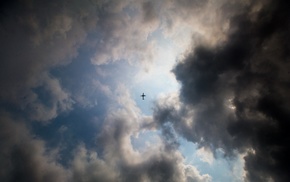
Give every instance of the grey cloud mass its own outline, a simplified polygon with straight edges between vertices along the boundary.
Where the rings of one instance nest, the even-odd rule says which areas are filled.
[[[67,180],[68,173],[63,167],[59,165],[55,159],[57,158],[53,151],[47,151],[45,144],[42,140],[33,137],[29,132],[25,126],[21,121],[17,121],[8,114],[1,112],[0,135],[0,144],[1,148],[0,157],[1,162],[0,167],[1,167],[0,176],[0,181],[9,181],[13,182],[20,181],[30,182],[47,181],[63,181]]]
[[[203,182],[216,181],[213,177],[187,161],[180,150],[180,137],[216,153],[217,150],[223,150],[225,159],[230,161],[238,155],[243,155],[245,175],[243,181],[290,181],[289,134],[290,109],[289,36],[289,3],[282,1],[260,0],[256,1],[238,0],[233,1],[225,0],[163,0],[159,1],[143,0],[138,1],[126,0],[55,0],[49,1],[15,0],[0,2],[0,181],[7,182],[25,181],[23,182],[64,182],[68,181],[83,182],[108,181],[167,182]],[[145,115],[139,107],[133,80],[131,69],[139,68],[149,72],[155,64],[160,46],[158,41],[165,45],[168,40],[182,50],[182,55],[176,55],[176,64],[172,71],[181,85],[180,90],[175,93],[156,97],[152,115]],[[147,132],[155,133],[158,140],[151,143],[145,138],[144,145],[138,137]],[[150,107],[150,93],[144,93],[148,96],[142,103],[146,107]],[[145,146],[139,150],[134,140]],[[146,83],[142,89],[152,89]],[[167,65],[167,57],[161,62]]]
[[[187,181],[187,178],[193,179],[197,181],[210,181],[211,179],[209,175],[203,175],[199,174],[198,170],[191,166],[186,167],[186,166],[183,162],[182,154],[175,149],[177,148],[169,149],[166,142],[160,146],[152,147],[141,153],[135,150],[134,149],[130,141],[132,136],[137,133],[142,125],[140,112],[134,103],[129,97],[126,90],[123,86],[119,86],[118,92],[122,92],[122,97],[119,98],[118,103],[122,105],[122,108],[113,114],[109,115],[102,131],[98,137],[98,143],[104,146],[103,156],[107,164],[119,167],[119,174],[117,179],[121,181]]]
[[[289,36],[289,13],[286,7],[289,7],[289,3],[282,1],[269,1],[264,3],[260,10],[253,15],[249,10],[255,8],[251,6],[246,6],[241,13],[234,16],[230,19],[229,34],[226,40],[212,47],[205,44],[197,45],[186,57],[182,62],[177,64],[173,71],[182,85],[180,98],[183,103],[183,108],[178,110],[169,105],[158,104],[155,110],[155,119],[160,123],[172,122],[179,133],[192,142],[196,142],[200,145],[209,147],[215,150],[221,147],[230,157],[236,150],[242,153],[249,151],[245,158],[246,181],[289,181],[289,143],[289,93]],[[188,106],[193,110],[192,118],[190,126],[182,120],[183,112],[188,112]]]
[[[77,50],[83,42],[90,27],[92,21],[96,22],[96,17],[90,14],[90,9],[85,9],[81,12],[82,9],[72,2],[69,7],[63,2],[60,4],[52,1],[48,2],[14,1],[14,3],[7,3],[8,7],[2,6],[1,23],[1,65],[0,82],[1,86],[0,97],[3,102],[11,103],[21,107],[25,110],[31,111],[30,108],[36,113],[31,116],[34,120],[46,121],[55,118],[60,110],[70,110],[72,103],[69,94],[62,88],[57,79],[52,77],[49,73],[49,69],[58,66],[68,64],[77,54]],[[52,98],[50,106],[46,106],[39,98],[33,90],[37,88],[43,89],[50,93]],[[71,8],[76,8],[80,11],[71,12]]]

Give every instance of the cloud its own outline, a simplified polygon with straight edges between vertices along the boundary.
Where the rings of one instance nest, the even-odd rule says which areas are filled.
[[[187,182],[193,182],[197,181],[204,182],[208,182],[212,180],[210,176],[207,174],[203,175],[199,175],[199,171],[193,166],[189,165],[188,164],[185,168],[187,179],[186,177]]]
[[[36,111],[35,116],[30,116],[37,120],[46,121],[56,117],[58,112],[67,110],[71,107],[69,94],[64,92],[59,81],[51,76],[48,76],[50,69],[59,66],[68,64],[78,53],[78,49],[83,43],[89,31],[93,28],[97,21],[96,15],[92,13],[89,2],[82,2],[81,6],[75,1],[68,5],[63,2],[56,4],[52,1],[43,3],[26,1],[16,1],[15,3],[2,7],[1,26],[1,31],[0,38],[3,43],[0,47],[1,53],[1,65],[0,82],[1,88],[6,88],[0,90],[0,99],[8,104],[23,105],[27,104],[34,105],[40,111]],[[49,92],[54,103],[52,107],[44,107],[42,103],[37,99],[38,95],[33,89],[43,86]]]
[[[288,13],[289,2],[263,0],[252,2],[244,0],[230,1],[225,0],[213,1],[170,1],[85,1],[69,1],[60,1],[39,2],[33,1],[16,1],[9,3],[2,3],[0,7],[0,57],[1,61],[0,74],[0,149],[0,181],[183,181],[211,181],[209,174],[201,174],[195,166],[185,164],[184,158],[178,150],[178,136],[183,137],[199,146],[199,154],[210,164],[217,149],[222,149],[228,158],[243,154],[246,181],[288,181],[289,161],[289,137],[288,133],[290,116],[289,95],[289,36]],[[154,41],[156,30],[160,30],[162,35],[173,40],[184,51],[173,72],[182,86],[180,92],[169,94],[157,100],[153,117],[144,117],[124,85],[109,83],[108,76],[117,77],[124,73],[118,69],[102,70],[106,65],[115,61],[125,60],[131,64],[141,65],[147,69],[156,55],[158,44]],[[34,134],[32,121],[48,122],[54,119],[59,119],[60,125],[50,125],[60,137],[70,132],[75,123],[68,123],[69,117],[58,117],[61,113],[72,112],[75,102],[84,109],[101,113],[97,116],[91,117],[101,121],[96,124],[100,130],[93,134],[97,136],[95,150],[83,144],[73,143],[75,149],[69,152],[64,166],[61,162],[63,155],[59,148],[48,146],[49,142]],[[69,84],[62,74],[53,74],[56,68],[62,71],[77,60],[82,61],[83,57],[78,55],[91,52],[85,59],[90,60],[89,66],[96,66],[96,74],[91,75],[85,71],[75,72]],[[141,151],[135,150],[130,139],[144,130],[161,130],[158,146],[150,145]],[[85,73],[95,78],[83,82]],[[66,136],[59,143],[66,145]],[[188,48],[188,41],[192,43]]]
[[[148,23],[146,22],[156,21],[158,18],[157,12],[153,3],[154,2],[148,1],[147,2],[143,2],[142,6],[144,21],[144,22]]]
[[[120,85],[117,90],[117,100],[120,105],[117,110],[109,111],[101,132],[98,137],[97,142],[100,145],[104,147],[102,152],[100,155],[104,162],[115,169],[119,181],[187,181],[188,178],[198,181],[210,181],[211,178],[207,175],[201,175],[195,167],[186,166],[184,160],[181,154],[176,147],[169,148],[169,146],[175,146],[174,138],[170,130],[164,130],[164,137],[160,146],[149,146],[141,152],[134,150],[131,141],[131,137],[138,134],[145,125],[141,122],[147,119],[143,120],[140,112],[133,100],[131,100],[126,88]]]
[[[214,157],[211,151],[203,147],[199,149],[198,149],[196,153],[196,155],[200,157],[200,160],[209,164],[212,164],[214,160]]]
[[[280,181],[288,181],[289,159],[288,155],[289,123],[289,93],[289,71],[288,36],[289,26],[286,19],[289,15],[285,8],[290,4],[280,1],[263,1],[243,6],[239,13],[233,15],[230,21],[227,39],[213,47],[203,43],[194,47],[191,51],[173,70],[177,79],[182,85],[180,95],[181,105],[178,110],[170,101],[156,105],[154,117],[161,128],[165,122],[173,123],[176,132],[193,142],[197,142],[201,146],[208,147],[214,150],[222,147],[225,151],[225,155],[232,156],[235,150],[243,153],[250,149],[254,150],[245,157],[246,180],[253,181],[265,181],[269,180]],[[190,111],[192,112],[190,125],[186,125],[184,115]]]
[[[72,0],[69,4],[63,1],[36,2],[32,1],[17,1],[9,3],[1,3],[0,18],[0,39],[3,44],[0,45],[0,57],[1,61],[0,72],[0,109],[1,113],[0,122],[0,143],[1,147],[0,158],[0,181],[70,181],[71,172],[59,162],[61,159],[59,148],[49,148],[47,142],[34,134],[31,121],[36,121],[47,122],[55,118],[61,113],[71,111],[74,103],[71,93],[63,87],[61,79],[54,76],[50,71],[54,68],[68,65],[78,54],[79,47],[84,44],[85,39],[97,22],[97,18],[91,6],[90,1],[82,1],[82,4]],[[45,130],[42,134],[43,135],[50,131]]]
[[[71,98],[70,94],[65,91],[60,84],[59,80],[48,75],[44,73],[43,80],[39,80],[39,84],[34,90],[30,90],[25,97],[22,104],[21,108],[26,111],[28,111],[31,119],[38,121],[43,121],[41,122],[52,120],[50,119],[56,118],[58,114],[67,111],[71,110],[74,102]]]
[[[144,66],[148,67],[154,55],[154,51],[155,47],[154,42],[148,40],[149,35],[158,28],[159,21],[155,17],[153,7],[151,2],[139,3],[128,1],[120,1],[119,5],[115,6],[115,1],[109,1],[102,4],[97,27],[98,34],[96,36],[95,46],[96,51],[95,55],[91,60],[92,63],[96,65],[101,65],[120,60],[125,60],[131,63],[143,64]]]
[[[1,164],[0,177],[2,181],[38,181],[93,181],[160,181],[211,181],[211,177],[207,174],[203,175],[193,166],[184,164],[184,159],[179,151],[174,148],[168,149],[166,142],[158,146],[150,146],[141,153],[134,150],[131,141],[131,137],[140,131],[139,126],[143,125],[138,122],[142,121],[140,113],[136,114],[138,109],[135,104],[126,93],[126,89],[121,86],[118,92],[122,92],[126,98],[120,97],[120,108],[108,114],[101,133],[99,134],[96,145],[102,145],[103,151],[98,153],[82,144],[77,145],[67,166],[65,168],[60,162],[61,156],[59,150],[47,147],[46,142],[36,136],[32,135],[23,122],[13,118],[7,113],[1,113],[1,117],[0,128],[1,132],[0,137],[1,148],[0,159]],[[61,126],[58,131],[64,133],[67,127]]]
[[[0,173],[0,181],[29,181],[33,182],[48,181],[66,181],[69,176],[69,172],[60,165],[58,164],[57,159],[53,151],[47,150],[43,141],[34,137],[29,131],[24,124],[20,121],[16,121],[8,114],[4,112],[1,112],[0,133],[0,143],[1,148],[0,157],[1,168]]]
[[[117,179],[118,174],[116,172],[113,167],[109,166],[106,162],[98,158],[98,156],[96,152],[90,151],[86,149],[84,145],[79,145],[75,152],[73,161],[71,163],[71,167],[73,172],[72,181],[81,182],[86,181],[84,182],[97,181],[116,181]]]

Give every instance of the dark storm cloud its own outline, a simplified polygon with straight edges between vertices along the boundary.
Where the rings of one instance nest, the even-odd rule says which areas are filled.
[[[173,71],[182,85],[180,96],[183,105],[181,109],[177,109],[169,105],[159,104],[155,110],[155,118],[159,123],[172,122],[177,131],[189,140],[213,148],[211,149],[223,148],[228,156],[235,150],[242,152],[249,151],[245,159],[246,180],[253,181],[265,181],[269,180],[280,181],[290,181],[288,171],[290,170],[289,147],[290,134],[289,136],[290,104],[289,89],[290,81],[289,70],[290,66],[289,47],[289,12],[286,7],[289,7],[289,3],[284,1],[261,1],[259,11],[254,11],[256,6],[247,6],[230,20],[229,34],[226,41],[214,47],[209,47],[205,44],[195,47],[192,51],[182,62],[177,65]],[[187,112],[188,108],[193,111],[192,122],[188,125],[182,118],[183,111]]]

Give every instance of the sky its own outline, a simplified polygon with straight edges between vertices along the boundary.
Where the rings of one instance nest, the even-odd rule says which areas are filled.
[[[7,182],[134,182],[290,182],[290,123],[290,43],[290,23],[289,2],[280,0],[85,0],[13,0],[0,2],[0,181]],[[142,101],[142,92],[147,96]]]

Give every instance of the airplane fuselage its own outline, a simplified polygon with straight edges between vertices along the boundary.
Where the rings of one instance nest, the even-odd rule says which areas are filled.
[[[141,95],[142,99],[143,101],[144,99],[144,98],[146,95],[144,93]]]

